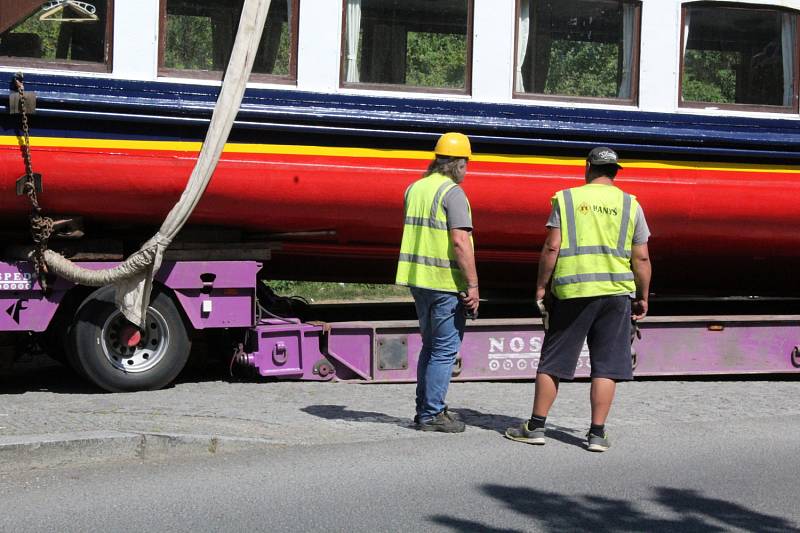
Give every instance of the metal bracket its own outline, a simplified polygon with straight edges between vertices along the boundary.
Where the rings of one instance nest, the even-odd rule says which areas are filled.
[[[313,368],[313,374],[319,375],[322,378],[327,378],[331,379],[335,374],[336,370],[329,360],[322,358],[316,362]]]
[[[378,368],[381,370],[404,370],[408,368],[408,358],[407,335],[386,335],[379,339],[377,345],[377,354]]]
[[[22,175],[16,182],[16,195],[21,196],[26,195],[25,188],[25,184],[27,180],[27,175]],[[42,193],[42,175],[39,173],[32,173],[35,191],[38,193]]]
[[[279,341],[273,346],[272,355],[272,359],[276,365],[282,365],[286,363],[288,358],[287,349],[285,342]]]
[[[13,91],[9,93],[9,114],[20,114],[22,111],[20,93]],[[26,108],[26,112],[28,115],[35,114],[36,108],[36,93],[32,91],[26,91],[24,94]]]

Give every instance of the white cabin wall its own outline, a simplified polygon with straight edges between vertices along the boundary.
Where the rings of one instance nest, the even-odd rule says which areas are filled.
[[[159,0],[117,0],[114,4],[114,23],[113,71],[112,75],[116,78],[153,80],[157,77],[158,55]]]
[[[639,108],[646,111],[673,112],[678,108],[678,78],[680,54],[680,22],[681,0],[644,0],[642,4],[639,90]]]
[[[745,0],[738,2],[734,1],[734,3],[762,5],[776,7],[783,7],[796,10],[800,9],[800,0]],[[731,3],[731,0],[685,0],[681,3],[688,3],[700,1],[704,1],[715,2],[713,1]]]
[[[301,0],[299,17],[297,83],[298,89],[309,91],[334,92],[338,90],[339,84],[341,38],[342,34],[342,3],[338,0]]]
[[[477,101],[510,102],[513,82],[515,25],[516,0],[475,0],[474,5],[473,31],[472,86],[472,97]]]

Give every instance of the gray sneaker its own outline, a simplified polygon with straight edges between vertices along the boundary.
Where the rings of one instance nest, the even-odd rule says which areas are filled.
[[[457,433],[464,432],[465,428],[464,422],[451,418],[444,410],[427,421],[420,421],[416,428],[422,431],[433,431],[449,433]]]
[[[459,413],[449,410],[447,405],[445,404],[444,408],[442,412],[451,419],[458,421],[462,420],[461,416]],[[419,425],[420,421],[419,415],[418,414],[413,417],[413,422],[415,425]]]
[[[529,421],[525,421],[518,427],[511,427],[506,430],[505,435],[506,438],[516,441],[536,445],[545,445],[545,435],[546,431],[544,427],[540,428],[529,429],[528,424]]]
[[[604,431],[604,435],[602,436],[595,435],[591,433],[587,433],[587,437],[588,443],[587,450],[595,452],[603,452],[609,450],[610,444],[608,437],[608,433]]]

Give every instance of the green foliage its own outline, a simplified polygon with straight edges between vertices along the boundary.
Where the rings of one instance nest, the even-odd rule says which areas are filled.
[[[562,40],[552,42],[550,53],[550,61],[544,93],[568,96],[599,97],[613,98],[617,95],[618,48],[616,44]]]
[[[273,69],[272,74],[277,75],[282,75],[284,76],[289,74],[290,52],[290,36],[288,28],[288,24],[283,24],[281,32],[280,43],[278,48],[276,60]]]
[[[465,35],[415,32],[408,32],[407,36],[406,71],[406,83],[413,86],[434,87],[461,88],[465,87],[466,58],[466,39]]]
[[[164,62],[165,67],[170,68],[189,70],[222,70],[226,66],[222,64],[215,64],[215,46],[217,50],[217,61],[229,56],[234,42],[215,41],[211,17],[170,14],[167,18],[167,38]],[[281,34],[276,59],[272,71],[267,73],[279,75],[288,75],[289,71],[290,51],[290,38],[287,23],[276,25]],[[260,72],[260,65],[257,57],[253,72]],[[265,34],[264,41],[268,40]]]
[[[167,31],[164,62],[164,66],[168,68],[200,70],[214,70],[214,62],[212,24],[210,18],[201,16],[171,15],[167,19]]]
[[[275,280],[269,280],[264,282],[276,293],[282,296],[300,296],[312,302],[318,303],[328,301],[338,301],[369,300],[376,301],[390,299],[394,300],[400,298],[404,299],[410,298],[408,288],[395,285],[390,285],[355,283],[336,283]]]
[[[741,59],[739,52],[729,52],[710,50],[687,50],[684,62],[684,70],[682,86],[683,100],[688,101],[722,103],[736,103],[736,76],[737,66]]]

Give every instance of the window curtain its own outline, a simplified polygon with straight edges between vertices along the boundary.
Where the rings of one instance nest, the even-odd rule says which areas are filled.
[[[783,85],[783,105],[788,107],[793,105],[794,85],[794,65],[795,47],[797,28],[797,18],[795,14],[784,13],[782,17],[781,43],[782,51]]]
[[[636,10],[636,6],[631,3],[622,3],[622,59],[620,84],[618,92],[618,97],[627,99],[631,98],[632,92],[632,62],[634,42],[634,19]]]
[[[689,37],[690,31],[691,15],[690,8],[686,8],[684,12],[683,42],[683,48],[681,52],[682,60],[685,60],[686,52],[688,44]]]
[[[346,79],[347,82],[359,82],[358,61],[358,50],[361,21],[361,0],[348,0],[346,13],[347,21],[347,34]]]
[[[525,86],[523,78],[522,69],[528,47],[530,28],[530,0],[521,0],[520,5],[520,15],[518,23],[518,40],[517,61],[515,77],[515,92],[525,92]]]

